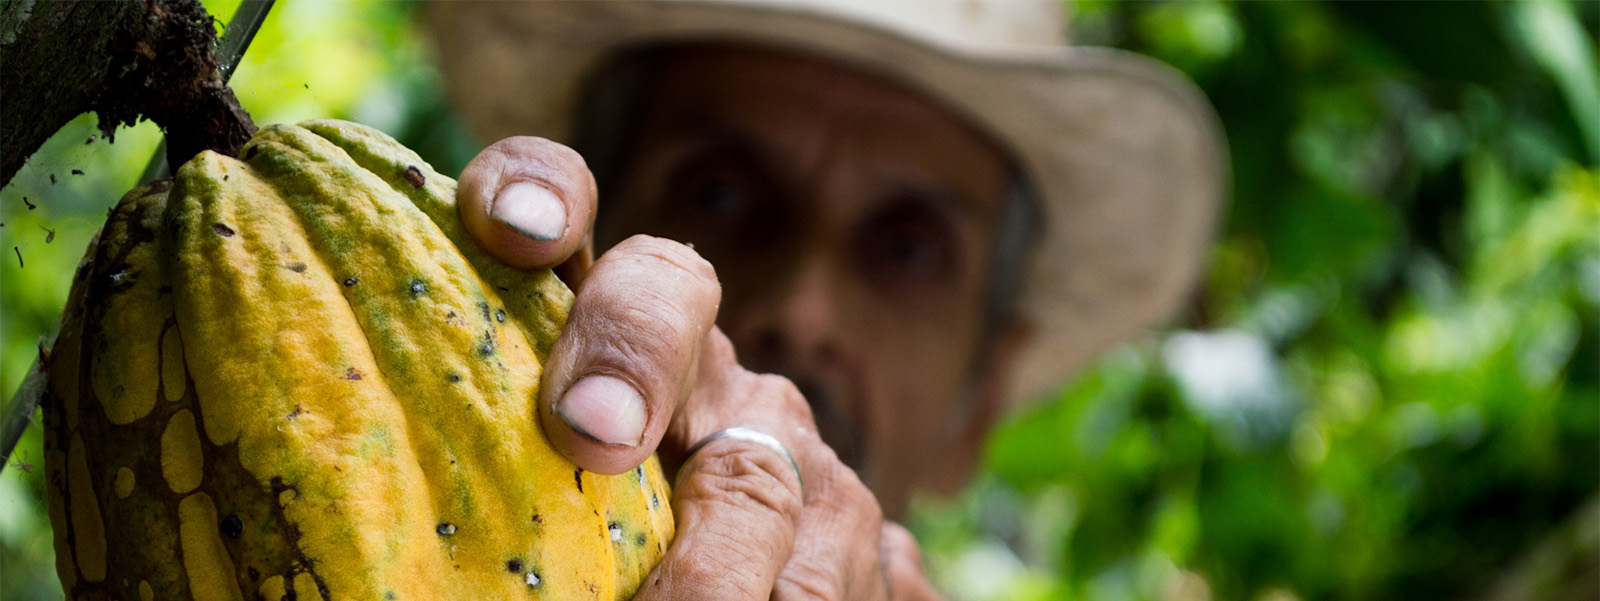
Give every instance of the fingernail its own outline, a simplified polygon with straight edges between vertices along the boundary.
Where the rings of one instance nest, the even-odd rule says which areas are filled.
[[[541,241],[550,241],[561,237],[567,231],[567,219],[564,204],[551,190],[536,184],[525,182],[517,182],[502,188],[496,197],[490,211],[491,217],[530,238]]]
[[[616,377],[598,374],[584,377],[572,385],[554,407],[556,413],[579,434],[605,444],[636,446],[640,443],[647,418],[643,398],[633,386]]]

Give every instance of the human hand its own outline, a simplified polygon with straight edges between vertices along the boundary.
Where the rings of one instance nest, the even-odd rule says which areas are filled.
[[[577,292],[569,321],[546,364],[538,409],[543,428],[553,447],[582,468],[604,474],[625,473],[658,451],[668,468],[678,466],[673,503],[679,533],[635,599],[937,599],[922,572],[917,544],[903,527],[884,520],[876,498],[819,438],[808,404],[791,383],[781,377],[751,373],[739,366],[729,340],[714,326],[721,290],[712,267],[689,247],[664,239],[635,235],[595,260],[590,246],[596,199],[594,181],[581,157],[564,146],[540,138],[515,137],[494,144],[475,157],[461,174],[457,205],[468,231],[488,253],[518,268],[553,267]],[[717,439],[685,457],[695,443],[730,427],[752,428],[777,438],[795,462],[762,445],[732,438]]]

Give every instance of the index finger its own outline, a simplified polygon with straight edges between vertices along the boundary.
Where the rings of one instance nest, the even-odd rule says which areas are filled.
[[[524,269],[554,267],[574,257],[586,258],[589,233],[592,229],[596,200],[595,182],[582,157],[568,147],[543,138],[520,136],[499,141],[480,152],[462,171],[457,190],[458,211],[469,233],[486,252],[508,265]]]
[[[567,324],[550,352],[540,393],[540,418],[548,439],[563,455],[588,471],[614,475],[634,468],[654,452],[675,412],[692,391],[701,350],[714,322],[721,292],[712,266],[686,245],[663,239],[635,235],[612,248],[596,262],[575,299]]]

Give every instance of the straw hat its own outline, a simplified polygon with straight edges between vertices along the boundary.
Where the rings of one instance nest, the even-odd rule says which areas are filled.
[[[428,15],[452,98],[471,128],[487,141],[515,135],[538,135],[570,144],[585,84],[619,52],[649,44],[713,41],[756,44],[815,53],[882,75],[925,93],[985,129],[1014,153],[1038,198],[1042,231],[1023,277],[1018,308],[1036,330],[1010,382],[1013,400],[1033,399],[1053,389],[1096,355],[1166,318],[1186,297],[1203,264],[1221,206],[1228,173],[1217,118],[1199,91],[1178,72],[1152,60],[1112,49],[1067,46],[1060,2],[945,0],[870,2],[859,0],[614,0],[602,2],[437,3]]]

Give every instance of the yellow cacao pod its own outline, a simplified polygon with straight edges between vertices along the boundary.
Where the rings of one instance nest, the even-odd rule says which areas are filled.
[[[316,121],[262,129],[236,159],[206,151],[180,168],[172,181],[135,189],[118,204],[78,271],[52,359],[44,407],[45,465],[59,571],[68,599],[315,599],[338,600],[621,599],[630,596],[661,556],[674,533],[667,486],[656,461],[616,477],[583,472],[551,449],[537,422],[536,397],[543,362],[565,320],[573,296],[548,270],[531,274],[504,266],[476,249],[456,215],[455,184],[382,132],[341,121]]]

